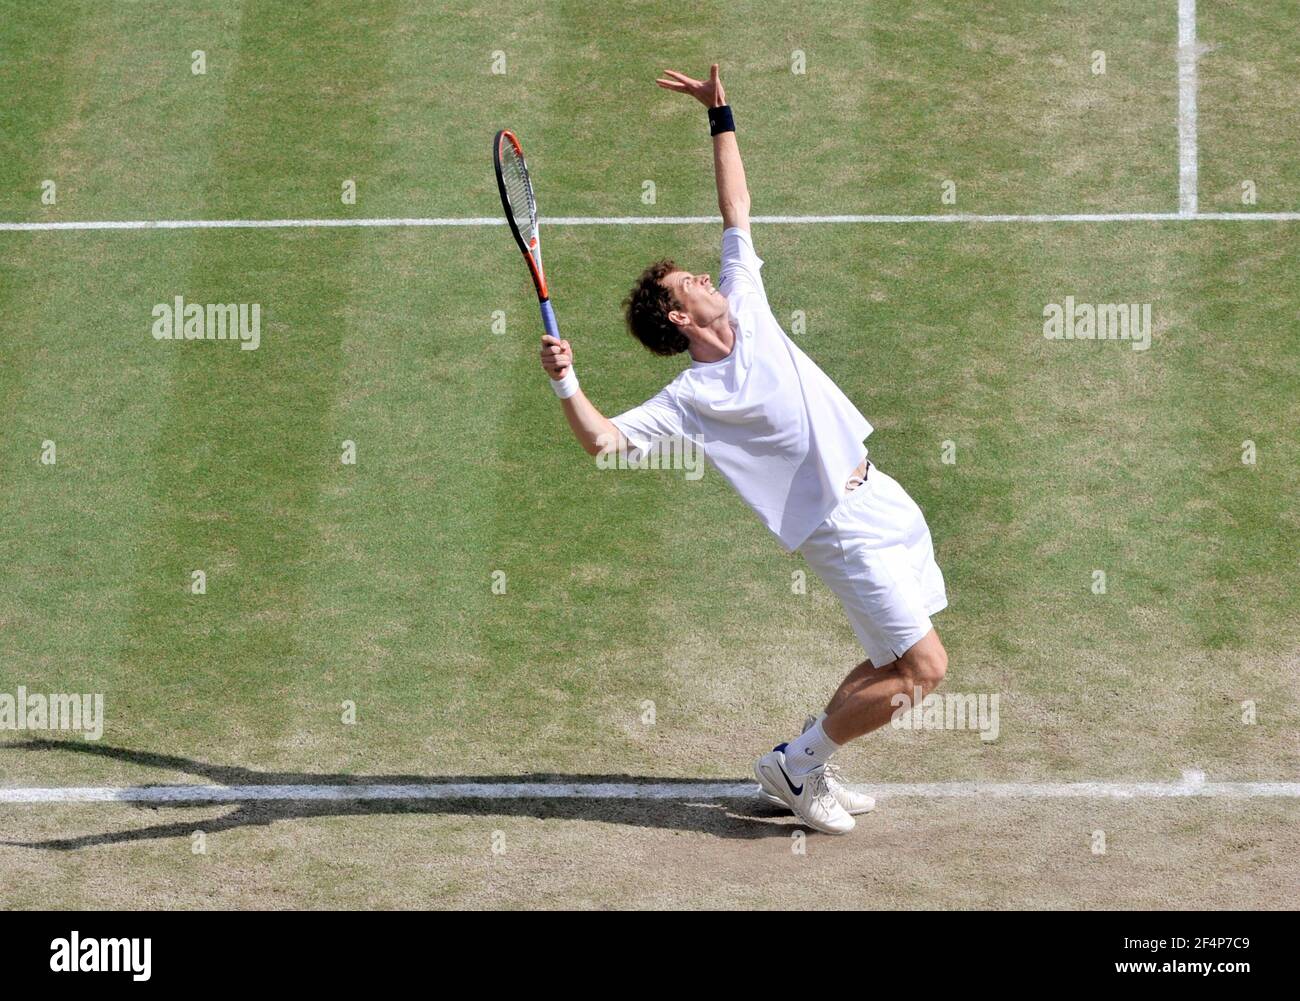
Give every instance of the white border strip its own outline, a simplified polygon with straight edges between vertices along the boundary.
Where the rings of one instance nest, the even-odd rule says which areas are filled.
[[[1196,216],[1198,209],[1198,145],[1196,9],[1194,0],[1179,0],[1178,19],[1178,68],[1179,90],[1178,125],[1179,133],[1179,211],[1182,216]]]
[[[1300,222],[1300,211],[1287,212],[1130,213],[889,215],[877,214],[805,216],[777,215],[751,217],[756,224],[1019,224],[1219,221],[1234,222]],[[171,220],[102,220],[55,222],[0,222],[0,232],[241,229],[272,229],[442,227],[468,228],[505,225],[503,218],[492,217],[396,218]],[[553,217],[540,220],[546,226],[609,226],[721,224],[721,216],[635,217]]]
[[[323,785],[301,784],[222,786],[195,785],[108,787],[0,788],[0,803],[218,803],[256,801],[302,801],[564,799],[688,800],[699,799],[747,799],[756,797],[755,783],[663,783],[475,783]],[[1195,797],[1224,798],[1300,798],[1300,782],[1207,782],[1202,772],[1188,771],[1179,782],[1130,783],[1102,782],[1038,783],[994,783],[972,782],[871,784],[856,787],[880,798],[1081,799],[1134,799]]]

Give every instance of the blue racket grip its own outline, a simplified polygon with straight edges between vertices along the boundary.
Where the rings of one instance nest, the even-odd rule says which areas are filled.
[[[561,339],[555,315],[549,299],[541,300],[540,307],[541,313],[546,333],[554,338],[558,341]]]

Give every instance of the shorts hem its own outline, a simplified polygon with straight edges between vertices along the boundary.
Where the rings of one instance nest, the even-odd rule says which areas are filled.
[[[883,648],[888,654],[880,653],[879,660],[876,655],[880,651],[865,643],[859,636],[859,643],[876,670],[886,667],[895,662],[934,628],[929,616],[937,613],[947,607],[947,599],[937,599],[926,604],[927,613],[923,623],[918,622],[916,627],[903,636],[889,643]]]
[[[933,597],[924,604],[925,611],[928,616],[932,616],[948,607],[948,601],[946,596],[941,595]]]

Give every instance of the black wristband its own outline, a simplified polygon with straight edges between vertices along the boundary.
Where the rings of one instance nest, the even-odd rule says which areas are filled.
[[[708,116],[710,124],[710,135],[715,136],[724,132],[735,132],[735,126],[732,111],[729,105],[725,105],[708,109]]]

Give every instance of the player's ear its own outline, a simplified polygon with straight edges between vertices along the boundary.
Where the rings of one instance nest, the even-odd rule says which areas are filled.
[[[671,310],[667,315],[670,322],[679,327],[688,326],[691,321],[689,316],[686,312],[679,310]]]

